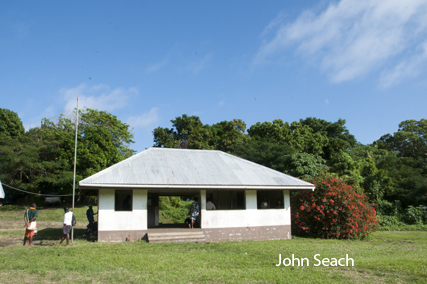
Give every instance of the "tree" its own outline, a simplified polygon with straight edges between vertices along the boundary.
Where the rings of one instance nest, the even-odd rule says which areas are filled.
[[[23,126],[22,122],[17,114],[11,110],[5,109],[0,108],[0,138],[9,137],[15,138],[20,136],[24,134],[25,130]]]
[[[61,158],[61,152],[62,140],[60,133],[47,129],[36,127],[27,132],[23,135],[15,139],[9,138],[1,141],[0,150],[0,169],[3,174],[1,179],[12,185],[22,189],[37,193],[48,193],[54,191],[61,193],[69,193],[68,189],[72,188],[72,182],[73,174],[71,166],[66,159]]]
[[[244,133],[246,129],[246,123],[239,119],[234,119],[231,121],[223,121],[212,125],[211,129],[212,133],[212,138],[210,143],[213,147],[215,149],[227,152],[232,152],[241,147],[245,144],[246,139],[246,135]]]
[[[288,168],[287,159],[288,155],[294,154],[293,148],[286,144],[280,144],[280,145],[265,141],[248,140],[242,148],[238,151],[232,152],[235,154],[243,158],[262,165],[276,170],[282,172],[283,172]]]
[[[341,150],[347,150],[351,148],[357,144],[357,141],[354,136],[350,134],[348,130],[345,126],[346,121],[344,119],[340,119],[336,122],[329,122],[319,118],[308,117],[308,118],[299,120],[303,126],[309,126],[313,131],[313,133],[318,133],[327,137],[329,142],[323,147],[324,158],[328,160],[336,153],[337,153]]]
[[[321,133],[315,133],[310,127],[295,121],[290,124],[286,122],[285,124],[280,118],[271,122],[264,122],[262,123],[258,122],[254,125],[253,125],[248,129],[248,133],[252,139],[265,141],[276,144],[286,144],[292,147],[295,151],[300,153],[323,154],[323,148],[327,145],[328,141],[327,137]]]
[[[129,125],[120,121],[117,117],[107,112],[88,108],[79,111],[79,119],[77,143],[77,173],[82,178],[92,175],[133,155],[135,151],[129,148],[131,143],[134,143],[132,134]],[[41,128],[52,129],[60,133],[63,140],[63,144],[61,157],[66,159],[71,164],[73,164],[74,156],[74,144],[75,122],[61,115],[57,122],[52,122],[46,119],[43,120]]]
[[[171,120],[173,127],[172,129],[158,127],[153,131],[155,147],[179,148],[188,149],[212,149],[213,147],[209,144],[212,136],[210,125],[203,125],[198,116],[188,116],[184,113],[181,117],[177,117],[173,120]]]
[[[427,172],[427,119],[422,119],[418,121],[410,120],[402,121],[399,125],[399,130],[392,135],[388,134],[381,137],[378,141],[374,142],[379,149],[383,149],[397,152],[399,157],[412,157],[415,164],[415,167],[423,169],[425,175]]]
[[[292,176],[306,178],[314,177],[319,175],[322,171],[326,171],[327,169],[326,161],[321,157],[317,155],[306,153],[292,153],[294,154],[286,155],[285,161],[286,159],[286,167],[284,172]]]

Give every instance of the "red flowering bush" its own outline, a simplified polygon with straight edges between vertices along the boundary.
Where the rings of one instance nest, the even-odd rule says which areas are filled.
[[[293,196],[291,201],[292,209],[292,230],[294,235],[327,238],[350,239],[360,238],[364,238],[376,228],[378,223],[373,205],[369,204],[365,195],[357,192],[355,188],[346,184],[340,180],[330,176],[326,173],[322,173],[321,175],[315,178],[307,180],[316,186],[315,192],[302,191]]]

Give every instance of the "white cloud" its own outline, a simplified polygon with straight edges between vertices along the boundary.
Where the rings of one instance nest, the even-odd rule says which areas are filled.
[[[169,60],[169,56],[166,56],[163,60],[147,67],[145,71],[148,73],[154,73],[158,71],[162,68],[167,64]]]
[[[107,111],[111,111],[122,108],[128,105],[129,98],[134,94],[138,94],[138,90],[135,88],[120,88],[112,89],[106,85],[97,85],[89,87],[85,83],[73,88],[64,88],[59,91],[62,97],[66,102],[64,110],[65,114],[71,113],[77,105],[77,95],[79,98],[79,109],[83,109],[84,107]]]
[[[145,113],[140,116],[133,116],[128,118],[126,123],[130,125],[131,127],[136,128],[144,128],[149,126],[157,122],[158,120],[158,108],[154,107],[147,113]]]
[[[391,70],[387,70],[383,72],[380,77],[380,82],[381,86],[385,87],[389,87],[398,83],[403,79],[409,77],[414,77],[420,74],[427,58],[427,41],[425,41],[422,47],[422,52],[419,54],[405,61],[402,61]]]
[[[197,74],[199,73],[208,66],[212,58],[212,54],[208,54],[199,60],[189,64],[186,69],[192,72]]]
[[[303,13],[293,22],[285,23],[281,15],[269,24],[263,34],[274,28],[276,32],[270,40],[265,39],[254,60],[255,64],[269,63],[283,57],[283,53],[292,45],[297,45],[297,54],[308,60],[313,61],[323,70],[329,73],[333,82],[341,82],[351,80],[367,74],[373,71],[383,70],[386,84],[391,84],[406,75],[402,70],[411,70],[413,63],[417,58],[423,60],[422,64],[418,63],[418,69],[426,63],[427,59],[419,54],[421,46],[427,34],[427,1],[421,0],[402,1],[398,0],[377,1],[363,0],[344,0],[332,3],[320,12],[307,11]],[[394,63],[396,59],[401,59],[401,63]],[[386,71],[389,69],[397,71]]]

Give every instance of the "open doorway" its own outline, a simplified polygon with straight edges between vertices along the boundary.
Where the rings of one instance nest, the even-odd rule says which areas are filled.
[[[188,223],[190,222],[189,217],[189,212],[191,204],[194,202],[194,197],[198,197],[199,201],[201,205],[199,193],[188,193],[184,192],[171,194],[169,193],[148,192],[147,205],[147,224],[148,228],[189,228]],[[197,224],[200,224],[200,220],[198,220]]]

